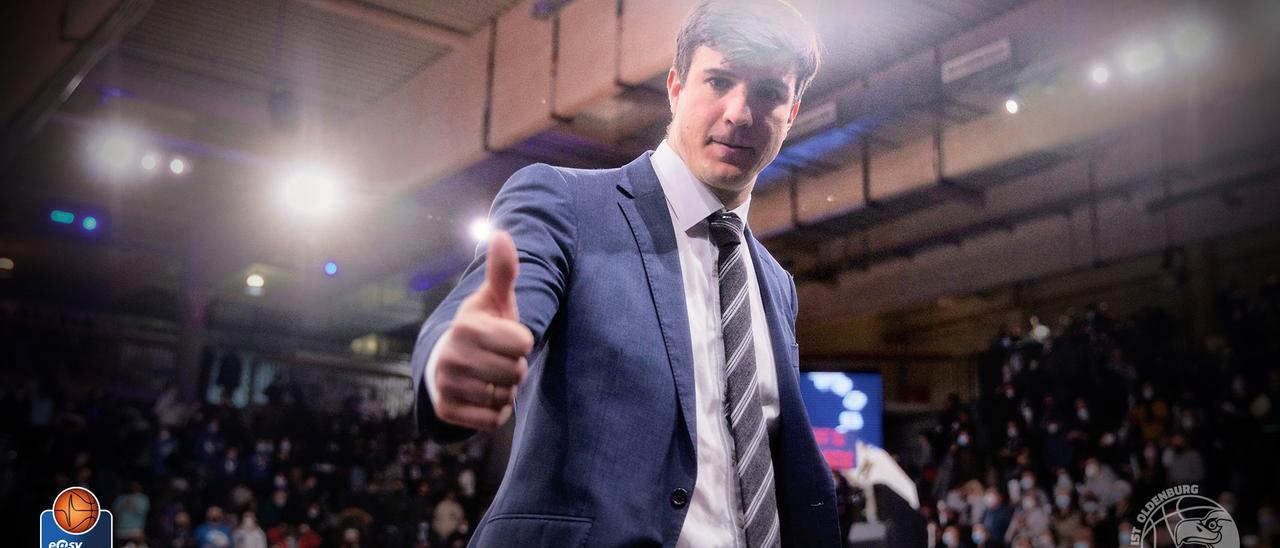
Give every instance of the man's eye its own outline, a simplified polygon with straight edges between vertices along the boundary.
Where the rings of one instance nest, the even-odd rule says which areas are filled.
[[[724,91],[722,90],[727,90],[732,87],[732,83],[726,78],[720,77],[713,77],[708,79],[708,84],[714,89]]]

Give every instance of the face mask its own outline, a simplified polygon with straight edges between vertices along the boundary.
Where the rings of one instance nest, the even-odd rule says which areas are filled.
[[[1069,476],[1064,474],[1058,476],[1057,484],[1063,487],[1067,487],[1071,486],[1071,480]]]
[[[998,502],[997,497],[993,495],[988,495],[984,497],[984,501],[987,507],[993,507],[997,506]]]
[[[1087,409],[1079,409],[1077,412],[1078,419],[1082,421],[1088,421],[1089,417],[1089,413]]]
[[[1055,503],[1058,508],[1064,510],[1070,505],[1070,496],[1059,496],[1055,498]]]
[[[981,545],[986,539],[984,534],[980,532],[974,532],[970,535],[975,545],[976,544]]]
[[[1009,428],[1007,431],[1007,436],[1012,439],[1017,438],[1018,434],[1018,432],[1016,428]]]
[[[1053,434],[1057,434],[1059,427],[1059,425],[1055,423],[1048,424],[1046,429],[1048,433]]]
[[[1092,478],[1097,477],[1100,472],[1099,466],[1091,464],[1086,466],[1085,473],[1087,477]]]
[[[1023,476],[1019,482],[1019,485],[1025,490],[1029,490],[1034,484],[1033,478]]]
[[[1142,395],[1145,400],[1149,400],[1153,398],[1154,394],[1153,390],[1149,388],[1144,388],[1142,391]]]
[[[957,444],[962,447],[968,446],[969,440],[968,435],[960,435],[957,440]]]
[[[943,535],[943,544],[949,547],[953,547],[958,546],[958,535],[952,533],[948,533]]]

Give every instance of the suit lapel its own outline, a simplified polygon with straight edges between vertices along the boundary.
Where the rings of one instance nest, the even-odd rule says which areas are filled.
[[[778,384],[780,413],[777,434],[771,441],[776,479],[777,492],[781,513],[784,537],[794,533],[797,521],[793,517],[799,511],[826,504],[831,496],[828,488],[821,488],[829,478],[813,476],[814,470],[825,475],[825,463],[821,463],[818,451],[799,389],[797,356],[792,354],[793,334],[786,322],[790,318],[788,281],[776,275],[776,270],[765,265],[767,254],[748,229],[747,235],[770,333]]]
[[[766,255],[761,244],[754,238],[748,227],[746,235],[750,250],[769,330],[775,365],[779,380],[779,390],[783,389],[783,377],[790,379],[790,384],[795,388],[794,369],[799,367],[791,353],[794,336],[791,329],[786,323],[790,315],[787,300],[789,293],[784,286],[786,282],[777,278],[773,269],[766,267],[764,258]]]
[[[629,225],[640,254],[661,330],[675,385],[679,405],[689,436],[690,447],[696,449],[696,418],[692,352],[681,266],[672,222],[664,194],[646,154],[624,168],[628,179],[618,186],[623,193],[618,203]]]

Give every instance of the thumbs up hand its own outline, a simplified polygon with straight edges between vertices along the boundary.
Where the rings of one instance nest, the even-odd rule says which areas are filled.
[[[514,288],[518,270],[518,260],[513,239],[504,231],[494,231],[489,242],[485,279],[479,288],[461,303],[450,326],[436,344],[440,345],[434,381],[440,400],[433,402],[437,416],[443,421],[470,428],[487,431],[498,428],[510,417],[516,387],[524,378],[527,372],[526,355],[531,352],[534,340],[530,330],[520,323]]]

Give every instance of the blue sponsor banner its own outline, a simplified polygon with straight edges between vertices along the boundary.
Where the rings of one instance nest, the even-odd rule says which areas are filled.
[[[89,530],[79,534],[67,533],[58,525],[53,514],[53,510],[44,510],[40,516],[40,535],[39,548],[111,548],[113,544],[113,521],[111,512],[106,510],[100,511],[96,522]]]
[[[883,447],[883,395],[881,375],[877,373],[811,372],[800,376],[800,391],[808,413],[817,443],[825,458],[833,469],[847,469],[854,467],[856,442],[860,441],[879,447]]]

